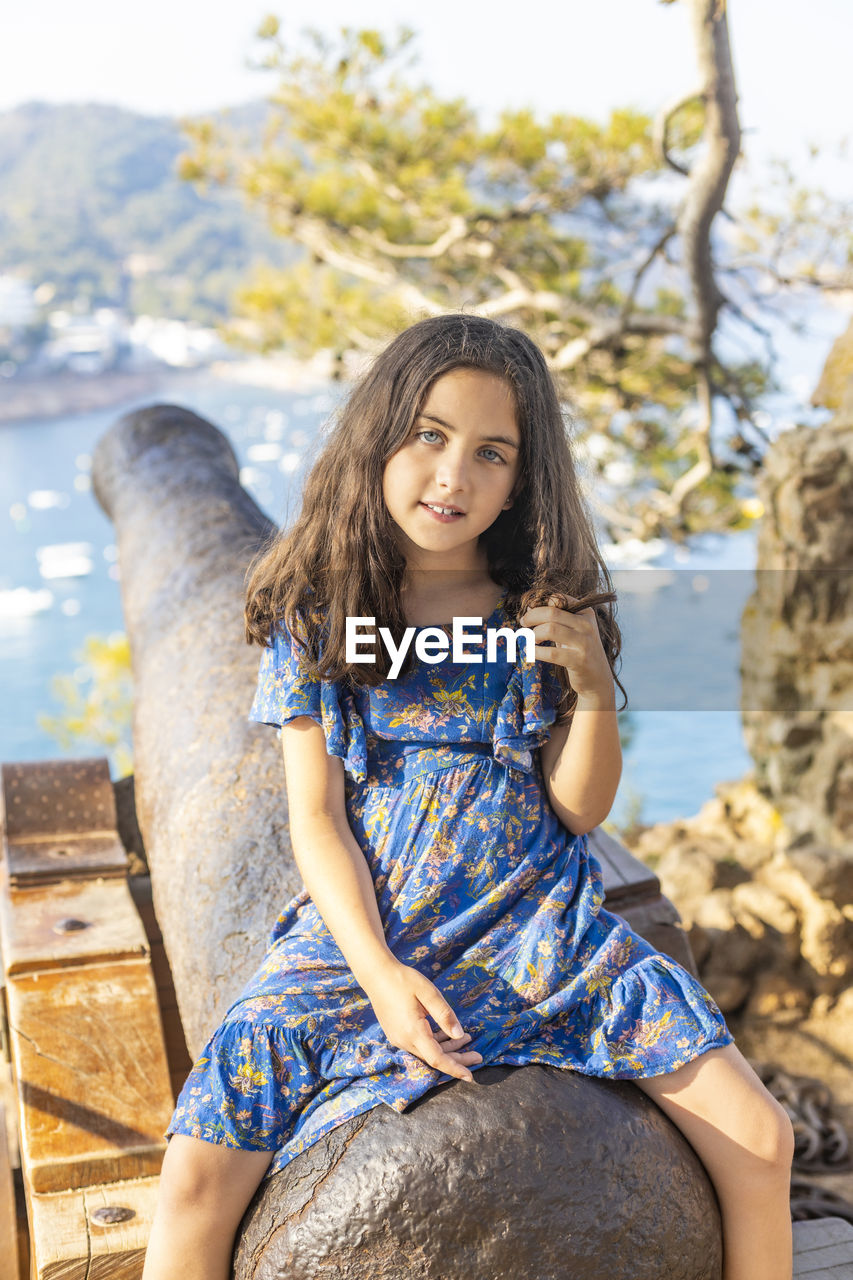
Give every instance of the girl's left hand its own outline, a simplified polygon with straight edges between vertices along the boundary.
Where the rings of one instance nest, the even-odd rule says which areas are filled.
[[[557,597],[551,596],[548,605],[529,608],[520,619],[521,625],[532,629],[536,641],[535,658],[563,666],[567,669],[571,686],[584,701],[612,697],[614,689],[613,677],[609,662],[603,648],[594,609],[589,607],[575,613],[556,607]],[[577,598],[566,595],[565,599],[573,603]],[[543,645],[544,640],[553,641],[553,646]]]

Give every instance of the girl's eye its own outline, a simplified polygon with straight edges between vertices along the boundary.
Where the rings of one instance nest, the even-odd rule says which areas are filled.
[[[482,452],[494,455],[486,460],[504,465],[505,459],[491,446],[485,446]],[[416,438],[421,439],[427,436],[434,436],[441,440],[440,433],[434,429],[423,429],[415,433]],[[436,442],[431,440],[425,440],[426,445]]]

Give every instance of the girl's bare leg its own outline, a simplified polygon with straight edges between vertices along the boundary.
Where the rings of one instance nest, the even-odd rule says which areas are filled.
[[[792,1280],[792,1227],[789,1203],[790,1176],[794,1145],[792,1125],[781,1104],[773,1098],[734,1044],[708,1051],[672,1073],[634,1081],[678,1126],[702,1161],[714,1185],[721,1211],[724,1249],[723,1280]]]
[[[143,1269],[142,1280],[229,1280],[234,1242],[238,1226],[274,1154],[270,1151],[245,1151],[175,1133],[168,1142],[161,1171],[158,1200]]]

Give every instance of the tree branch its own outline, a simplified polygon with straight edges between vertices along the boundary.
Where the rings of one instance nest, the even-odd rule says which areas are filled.
[[[353,238],[381,253],[389,257],[404,258],[421,258],[428,259],[440,257],[454,244],[466,238],[469,233],[466,218],[455,214],[445,232],[430,244],[396,244],[379,235],[367,231],[360,227],[352,227],[349,233]],[[486,256],[478,249],[474,249],[477,256]],[[487,246],[492,253],[492,246]]]
[[[713,463],[707,452],[697,463],[679,478],[665,497],[666,501],[663,509],[665,513],[676,517],[680,512],[688,493],[700,485],[711,473]]]
[[[394,271],[381,268],[336,248],[324,234],[319,223],[308,218],[301,217],[294,220],[293,236],[329,265],[364,280],[381,286],[397,296],[404,304],[415,312],[424,311],[430,315],[440,315],[445,313],[447,308],[435,302],[415,286],[400,279]]]
[[[663,252],[666,245],[676,232],[676,226],[673,224],[665,229],[652,248],[645,260],[641,263],[636,272],[630,289],[627,295],[621,311],[623,320],[627,320],[634,305],[638,289],[643,277],[659,254]]]
[[[664,500],[663,509],[667,515],[678,516],[690,492],[704,481],[715,467],[711,438],[714,387],[711,372],[713,364],[712,342],[719,311],[726,299],[715,281],[710,232],[714,217],[721,210],[732,169],[739,153],[741,136],[736,107],[737,99],[728,35],[725,0],[687,0],[702,84],[701,95],[705,103],[705,150],[690,172],[687,193],[677,220],[695,312],[688,331],[697,378],[697,396],[702,417],[697,429],[699,459],[675,484]],[[681,102],[663,112],[660,144],[665,150],[668,122]],[[670,158],[666,160],[675,169],[679,168]]]
[[[406,193],[398,186],[381,178],[372,165],[363,157],[354,157],[352,161],[354,168],[369,183],[395,203],[405,206],[409,212],[416,214],[420,211],[416,204],[407,198]]]
[[[720,308],[726,300],[715,282],[710,239],[711,223],[722,207],[729,179],[739,152],[741,136],[736,107],[737,99],[729,42],[725,4],[718,0],[689,0],[689,10],[706,105],[705,151],[690,171],[688,191],[676,223],[683,242],[683,254],[696,310],[694,340],[697,364],[710,365],[711,343]]]
[[[572,339],[561,348],[549,363],[551,368],[558,371],[564,371],[573,368],[594,349],[610,346],[627,334],[660,335],[674,335],[686,337],[688,332],[684,322],[678,318],[661,315],[645,315],[641,313],[627,320],[620,317],[606,321],[596,320],[587,333]]]
[[[703,97],[703,92],[699,90],[670,101],[667,105],[663,106],[654,119],[652,133],[652,141],[655,152],[662,161],[680,175],[689,176],[689,170],[673,159],[669,151],[669,143],[668,139],[669,127],[673,118],[681,108],[694,101]]]
[[[620,528],[626,533],[634,537],[644,537],[647,531],[647,523],[640,517],[634,516],[615,507],[601,499],[593,490],[590,494],[590,501],[594,509],[613,525]]]

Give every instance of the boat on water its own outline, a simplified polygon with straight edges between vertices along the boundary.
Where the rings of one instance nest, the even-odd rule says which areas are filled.
[[[70,542],[43,546],[36,549],[40,575],[45,579],[55,579],[85,576],[92,572],[93,566],[92,555],[93,551],[92,544],[87,542]]]
[[[54,600],[53,592],[46,588],[33,589],[22,587],[0,590],[0,618],[26,617],[46,610],[52,607]]]

